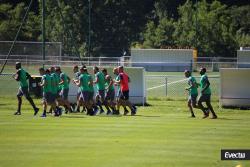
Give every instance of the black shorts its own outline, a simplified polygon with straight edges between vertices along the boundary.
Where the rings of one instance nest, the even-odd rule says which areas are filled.
[[[198,94],[191,94],[193,95],[189,95],[188,102],[189,104],[190,102],[193,106],[196,105],[197,101],[197,98]]]
[[[51,92],[43,92],[43,101],[47,103],[51,103],[53,99],[52,100],[52,96]]]
[[[23,96],[28,97],[29,95],[28,87],[19,87],[17,94],[18,98],[19,97]]]
[[[98,92],[97,96],[99,96],[103,101],[105,98],[105,90],[98,90]]]
[[[84,102],[88,102],[89,100],[89,91],[82,91],[81,93],[80,100],[81,98]]]
[[[62,89],[60,93],[60,97],[61,96],[63,100],[68,100],[68,97],[69,89]]]
[[[113,90],[108,90],[106,94],[105,100],[109,100],[114,101],[115,97],[115,91]]]
[[[210,102],[211,100],[211,94],[201,94],[198,101],[201,102]]]
[[[120,93],[120,97],[119,98],[123,100],[129,100],[129,90],[127,91],[121,91]]]
[[[92,92],[89,92],[89,100],[93,100],[94,98],[94,92],[90,91]]]

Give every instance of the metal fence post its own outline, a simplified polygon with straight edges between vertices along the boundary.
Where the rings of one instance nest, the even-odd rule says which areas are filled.
[[[165,77],[165,81],[166,91],[166,97],[167,95],[167,77]]]

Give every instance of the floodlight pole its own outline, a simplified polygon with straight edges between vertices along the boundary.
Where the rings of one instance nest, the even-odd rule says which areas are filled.
[[[88,57],[90,57],[90,53],[91,39],[91,33],[90,35],[91,27],[91,0],[88,0],[89,4],[89,6],[88,10],[89,8],[88,13],[88,23],[89,21],[88,28]]]
[[[42,0],[42,49],[43,63],[43,69],[45,65],[45,0]]]

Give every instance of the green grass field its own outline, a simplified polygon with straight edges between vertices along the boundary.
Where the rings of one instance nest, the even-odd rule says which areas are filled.
[[[218,114],[219,119],[215,120],[207,119],[201,119],[202,115],[200,111],[195,110],[197,117],[196,119],[189,118],[189,114],[184,101],[173,101],[164,99],[160,100],[149,100],[148,103],[152,106],[144,107],[139,107],[138,116],[121,116],[117,117],[97,116],[91,117],[81,114],[76,114],[64,115],[60,118],[55,118],[51,116],[46,118],[32,117],[33,111],[25,99],[21,116],[13,116],[17,102],[15,98],[10,98],[0,95],[0,167],[40,167],[61,167],[66,166],[105,167],[119,166],[126,167],[189,167],[234,167],[239,164],[243,167],[250,166],[250,161],[220,161],[220,149],[237,149],[235,148],[250,149],[250,129],[249,125],[250,119],[250,114],[249,110],[240,110],[218,109],[218,102],[213,103],[214,107]],[[34,101],[40,106],[40,100]]]

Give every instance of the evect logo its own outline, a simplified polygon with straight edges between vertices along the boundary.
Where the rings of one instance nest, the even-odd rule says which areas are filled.
[[[250,160],[250,150],[221,150],[221,160]]]
[[[225,152],[225,158],[228,159],[233,159],[231,158],[236,159],[244,159],[245,157],[245,153],[239,153],[241,152],[235,153]]]

